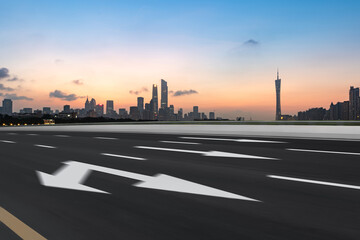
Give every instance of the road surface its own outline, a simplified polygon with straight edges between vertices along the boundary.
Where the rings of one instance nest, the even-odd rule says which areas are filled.
[[[116,133],[86,132],[17,131],[8,128],[0,133],[0,208],[7,213],[0,212],[0,239],[19,239],[31,233],[41,239],[205,239],[360,239],[360,141],[324,140],[223,136],[164,134]],[[13,224],[6,213],[15,218],[20,224]]]

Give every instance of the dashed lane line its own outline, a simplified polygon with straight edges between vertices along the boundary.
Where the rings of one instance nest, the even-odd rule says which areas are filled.
[[[38,136],[40,134],[26,134],[29,136]]]
[[[353,155],[360,155],[360,153],[352,152],[346,152],[332,151],[320,150],[304,149],[285,149],[291,151],[305,152],[320,153],[332,154],[336,154]]]
[[[128,156],[115,154],[105,153],[101,153],[101,155],[106,156],[112,157],[123,158],[137,160],[146,160],[148,159],[137,157]]]
[[[17,142],[6,140],[0,140],[0,142],[4,143],[8,143],[13,144]]]
[[[0,222],[4,223],[10,229],[21,238],[25,240],[46,240],[46,239],[34,230],[17,218],[10,213],[6,210],[4,208],[0,207]]]
[[[35,144],[34,146],[44,148],[54,149],[57,147],[46,145]]]
[[[214,138],[196,137],[180,137],[178,138],[186,139],[201,140],[218,141],[228,141],[237,142],[254,143],[284,143],[286,142],[278,141],[263,140],[251,139],[236,139],[218,138]]]
[[[118,138],[104,137],[94,137],[94,139],[98,139],[107,140],[118,140]]]
[[[58,137],[67,138],[71,136],[67,135],[54,135],[56,137]]]
[[[6,133],[9,135],[18,135],[18,133]]]
[[[290,181],[294,181],[308,183],[323,185],[330,186],[338,187],[347,188],[353,189],[360,190],[360,186],[352,185],[337,183],[321,181],[313,180],[298,178],[289,177],[283,176],[271,175],[267,175],[267,177],[277,179]]]
[[[198,145],[202,143],[188,142],[173,141],[158,141],[164,143],[179,144],[185,144],[194,145]]]

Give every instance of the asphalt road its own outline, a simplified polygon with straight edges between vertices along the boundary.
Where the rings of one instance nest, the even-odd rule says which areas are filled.
[[[0,206],[38,234],[47,239],[202,239],[354,239],[360,239],[360,141],[333,141],[319,140],[196,136],[162,135],[147,134],[60,132],[17,132],[9,130],[0,132]],[[19,230],[0,219],[0,239],[20,239]],[[275,142],[261,142],[248,140],[263,140]],[[239,141],[235,139],[248,139]]]

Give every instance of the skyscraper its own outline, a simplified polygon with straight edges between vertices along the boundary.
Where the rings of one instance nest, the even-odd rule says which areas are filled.
[[[114,104],[113,100],[107,100],[106,105],[106,115],[112,115],[114,111]]]
[[[279,79],[279,71],[277,71],[277,79],[275,80],[276,94],[276,115],[275,120],[281,120],[281,108],[280,97],[281,83],[281,79]]]
[[[63,110],[64,113],[70,113],[71,112],[70,107],[70,105],[64,105]]]
[[[355,88],[352,86],[351,85],[349,92],[349,120],[355,120],[359,119],[359,88]]]
[[[144,109],[144,98],[142,97],[138,97],[137,100],[137,106],[139,110],[139,112],[142,112]]]
[[[90,102],[90,110],[96,111],[95,110],[96,106],[96,101],[93,97]]]
[[[168,89],[167,82],[165,80],[161,79],[161,108],[165,108],[164,109],[168,107]]]
[[[158,94],[157,85],[155,84],[153,84],[152,99],[152,105],[153,103],[152,110],[153,111],[152,114],[154,119],[158,119],[157,118],[159,112],[158,111]]]
[[[95,109],[96,115],[101,117],[102,115],[103,117],[104,111],[104,105],[103,104],[100,104],[96,105]]]
[[[12,115],[13,109],[13,103],[11,99],[4,99],[3,102],[3,114],[8,115]]]
[[[139,114],[139,118],[142,119],[143,119],[144,103],[144,98],[142,97],[138,97],[137,100],[137,106]]]
[[[87,99],[85,103],[85,112],[87,113],[90,109],[90,103],[88,99],[88,96]]]

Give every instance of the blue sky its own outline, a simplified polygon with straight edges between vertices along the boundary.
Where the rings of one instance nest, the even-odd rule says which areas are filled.
[[[276,68],[280,67],[283,78],[289,81],[288,92],[284,87],[283,110],[292,114],[313,104],[326,107],[329,102],[345,100],[349,86],[360,82],[358,68],[360,61],[360,1],[264,1],[105,1],[15,1],[1,1],[0,28],[0,67],[6,67],[14,74],[24,79],[17,93],[31,96],[34,100],[31,104],[41,107],[39,103],[48,97],[48,92],[56,89],[79,95],[93,95],[102,101],[108,97],[117,98],[112,88],[117,87],[122,89],[124,97],[119,100],[123,107],[131,104],[130,83],[136,88],[149,85],[153,82],[166,77],[173,90],[195,88],[202,95],[173,100],[178,106],[191,109],[190,103],[197,101],[208,111],[211,105],[229,116],[244,115],[262,119],[273,118],[274,93],[273,84]],[[258,91],[259,86],[263,86],[264,102],[239,97],[220,99],[210,104],[200,99],[209,98],[215,94],[214,89],[223,88],[222,94],[226,94],[228,85],[246,89],[242,96]],[[70,86],[60,89],[65,83],[78,78],[84,79],[85,85],[75,90]],[[307,89],[306,83],[316,83],[315,88],[325,88],[332,97]],[[306,94],[313,100],[302,104],[297,104],[295,99]],[[94,84],[98,81],[104,81],[105,86],[97,93]],[[66,64],[60,66],[53,66],[57,60]],[[53,106],[61,106],[62,102],[54,101]],[[82,104],[81,99],[73,105]],[[42,96],[37,98],[30,94]]]

